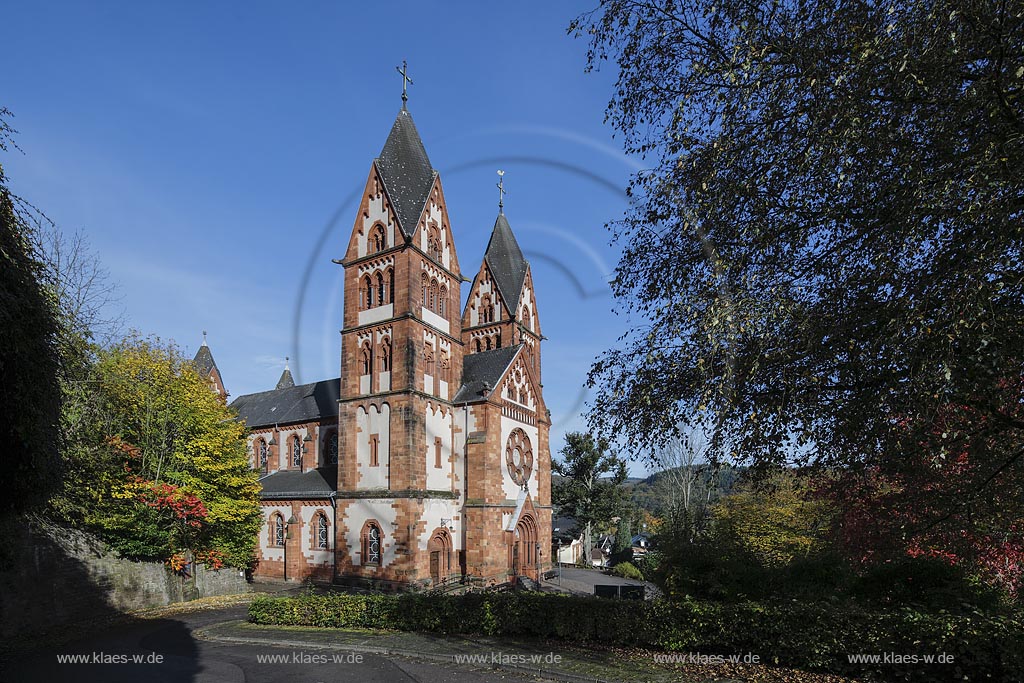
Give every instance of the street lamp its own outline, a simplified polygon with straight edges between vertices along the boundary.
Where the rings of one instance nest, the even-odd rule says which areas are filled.
[[[293,513],[286,522],[284,552],[283,577],[284,582],[288,580],[287,571],[287,554],[288,542],[291,537],[291,526],[297,523],[298,521]]]
[[[558,569],[558,578],[559,586],[561,586],[561,568],[562,570],[561,555],[562,539],[559,533],[561,528],[555,526],[554,530],[556,534],[558,534],[557,538],[558,544],[558,548],[556,556],[556,561]]]

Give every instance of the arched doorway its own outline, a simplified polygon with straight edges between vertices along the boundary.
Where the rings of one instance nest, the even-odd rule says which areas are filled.
[[[430,576],[434,585],[440,585],[447,580],[451,572],[451,554],[452,546],[451,537],[448,530],[440,526],[432,535],[427,547],[430,565]]]
[[[514,577],[521,575],[536,579],[538,575],[538,536],[536,523],[532,516],[524,515],[517,524],[513,533],[512,544],[510,551],[509,565]]]

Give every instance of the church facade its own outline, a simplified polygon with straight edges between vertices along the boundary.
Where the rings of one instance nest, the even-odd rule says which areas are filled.
[[[403,104],[379,156],[373,160],[341,265],[344,269],[344,304],[339,377],[296,386],[287,367],[274,390],[239,397],[231,403],[250,430],[249,445],[253,467],[261,470],[263,523],[259,539],[257,576],[342,582],[392,589],[433,587],[454,582],[493,585],[526,577],[535,579],[551,561],[550,419],[541,390],[541,332],[531,271],[501,208],[488,245],[471,282],[468,303],[460,312],[463,277],[440,175],[433,169],[409,111]]]

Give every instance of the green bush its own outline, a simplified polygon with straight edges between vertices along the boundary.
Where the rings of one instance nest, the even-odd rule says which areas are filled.
[[[383,629],[439,633],[556,639],[580,643],[625,645],[674,651],[728,654],[753,652],[765,663],[854,675],[874,674],[884,678],[935,681],[972,679],[1024,680],[1024,624],[1019,616],[988,616],[978,613],[925,613],[909,609],[867,610],[850,605],[787,601],[722,603],[696,600],[635,602],[539,593],[502,593],[436,596],[411,594],[302,596],[293,598],[256,598],[249,607],[249,620],[258,624]],[[891,653],[953,656],[953,664],[933,665],[930,669],[921,664],[850,664],[847,654]]]
[[[622,562],[615,565],[611,571],[612,574],[622,578],[636,580],[643,580],[643,575],[636,566],[629,562]]]

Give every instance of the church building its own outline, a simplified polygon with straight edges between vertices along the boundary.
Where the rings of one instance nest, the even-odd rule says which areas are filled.
[[[231,403],[248,427],[252,465],[261,471],[263,523],[259,537],[257,576],[326,581],[391,589],[429,588],[452,582],[491,585],[538,576],[551,562],[550,418],[541,393],[541,331],[531,271],[500,203],[486,250],[473,276],[467,306],[460,312],[463,277],[441,179],[431,162],[404,101],[379,156],[373,160],[343,258],[334,261],[344,267],[344,304],[339,377],[297,386],[287,366],[273,390],[238,397]],[[224,391],[220,376],[205,344],[211,385]]]

